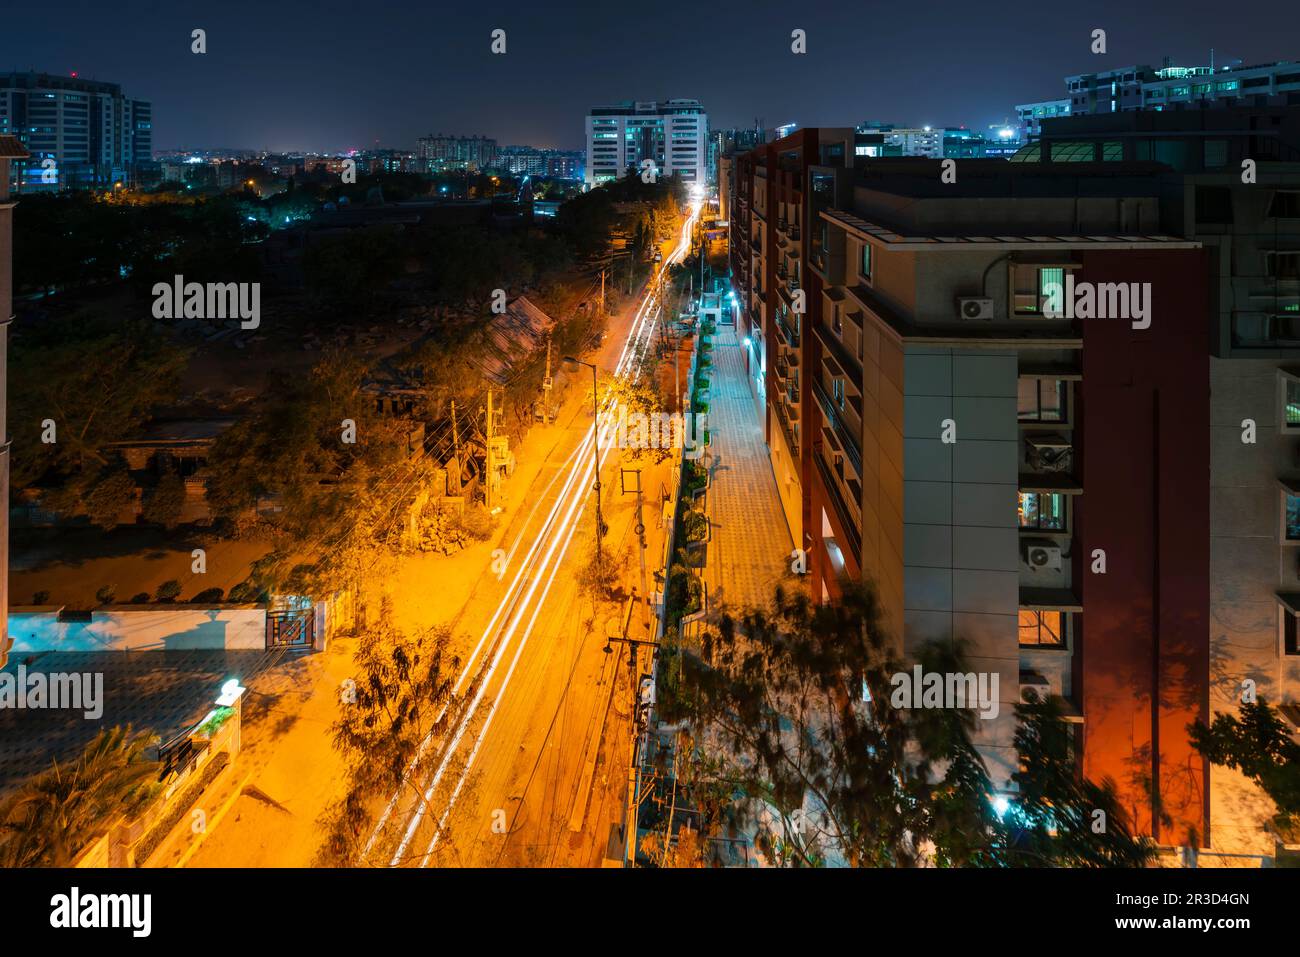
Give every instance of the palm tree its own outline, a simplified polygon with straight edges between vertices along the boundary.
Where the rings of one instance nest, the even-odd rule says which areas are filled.
[[[146,757],[145,750],[155,742],[155,737],[145,732],[133,734],[130,725],[101,730],[74,762],[61,765],[56,759],[51,768],[25,781],[0,803],[0,867],[68,867],[78,854],[115,815],[136,813],[157,791],[157,762]]]

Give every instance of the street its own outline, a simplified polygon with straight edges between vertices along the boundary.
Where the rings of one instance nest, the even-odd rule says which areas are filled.
[[[598,865],[605,855],[610,826],[621,821],[631,694],[625,648],[617,644],[606,654],[606,636],[621,634],[626,605],[594,601],[581,589],[577,572],[587,560],[594,527],[591,493],[595,472],[588,398],[578,395],[559,417],[564,436],[522,500],[531,503],[497,569],[500,582],[486,582],[496,599],[459,677],[446,740],[427,740],[421,775],[390,800],[366,848],[365,863],[372,866]],[[629,590],[636,583],[636,496],[622,493],[617,466],[622,455],[609,448],[613,407],[602,408],[600,452],[606,548],[611,561],[623,557],[624,583]],[[617,376],[636,376],[662,320],[650,282],[631,316],[615,318],[596,366]],[[670,463],[663,463],[661,479],[645,470],[647,563],[652,570],[662,552],[659,488],[667,485]],[[695,210],[684,225],[681,242],[660,267],[660,273],[687,253]],[[474,628],[482,616],[471,610],[459,627]],[[643,627],[640,611],[633,611],[632,632]]]

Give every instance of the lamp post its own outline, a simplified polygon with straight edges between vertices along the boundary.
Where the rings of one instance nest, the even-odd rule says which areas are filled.
[[[565,356],[562,361],[565,368],[575,372],[580,365],[591,369],[593,382],[593,450],[595,470],[595,479],[596,549],[597,567],[600,567],[602,560],[603,521],[601,511],[601,491],[600,470],[597,370],[595,365],[570,356]]]

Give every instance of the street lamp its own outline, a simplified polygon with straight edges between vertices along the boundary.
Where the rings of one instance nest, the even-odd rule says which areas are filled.
[[[596,521],[596,551],[597,567],[601,567],[602,553],[603,522],[601,511],[601,491],[600,470],[597,370],[595,365],[570,356],[564,356],[561,363],[568,371],[576,371],[580,365],[591,369],[593,382],[593,449],[595,469],[595,481],[594,485]]]

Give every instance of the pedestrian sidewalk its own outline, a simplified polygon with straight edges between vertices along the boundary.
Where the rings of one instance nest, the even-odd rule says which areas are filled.
[[[733,327],[720,327],[713,336],[712,365],[708,371],[710,395],[706,426],[710,434],[709,461],[711,480],[706,506],[712,527],[705,572],[711,613],[721,606],[768,605],[776,582],[789,573],[793,541],[780,501],[777,484],[745,369],[743,348]]]

